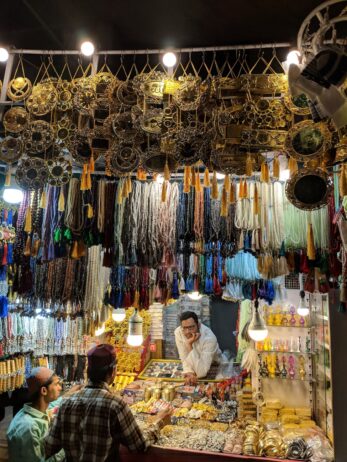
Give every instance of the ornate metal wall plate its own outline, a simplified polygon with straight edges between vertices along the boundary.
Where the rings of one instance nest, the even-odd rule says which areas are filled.
[[[170,172],[177,170],[177,163],[173,156],[161,151],[161,150],[158,146],[154,146],[145,151],[142,160],[141,164],[145,170],[150,172],[163,173],[165,165],[167,160]]]
[[[86,138],[82,136],[76,135],[73,142],[70,146],[70,152],[75,161],[80,164],[84,164],[89,162],[92,152],[91,141]],[[98,159],[94,155],[94,160]]]
[[[58,95],[52,82],[48,82],[44,83],[41,83],[35,86],[32,91],[31,95],[27,98],[26,103],[27,110],[32,114],[39,117],[47,114],[53,110],[56,106],[58,99]]]
[[[24,108],[20,107],[11,107],[5,114],[3,119],[3,123],[6,130],[12,133],[19,133],[23,131],[26,127],[28,122],[28,115]]]
[[[224,146],[218,146],[212,150],[211,157],[211,161],[217,170],[223,173],[228,174],[244,175],[246,172],[246,163],[247,153],[245,150],[241,150],[239,145],[227,144]],[[258,171],[260,167],[261,161],[262,156],[256,153],[252,153],[253,171]]]
[[[125,106],[129,106],[130,107],[136,104],[137,102],[137,96],[134,89],[132,82],[132,81],[121,82],[117,89],[116,95],[119,103]]]
[[[129,145],[124,143],[114,143],[110,150],[107,152],[106,157],[107,166],[112,173],[117,176],[126,174],[135,171],[138,167],[140,163],[141,158],[141,154],[140,150],[133,145]]]
[[[155,135],[160,135],[162,130],[163,110],[157,108],[155,109],[146,110],[138,119],[138,122],[141,128],[145,133],[149,133]]]
[[[54,140],[54,134],[53,127],[47,122],[43,120],[37,120],[30,123],[27,129],[23,131],[22,135],[24,146],[25,152],[30,155],[35,155],[43,152],[49,148],[52,144]]]
[[[241,87],[243,91],[249,91],[255,94],[266,94],[270,95],[279,94],[283,94],[287,92],[288,88],[288,82],[286,74],[245,74],[240,76]]]
[[[56,158],[48,160],[47,163],[48,170],[49,172],[48,183],[53,186],[60,186],[68,182],[71,177],[72,173],[72,166],[70,161],[66,159],[62,155]]]
[[[293,113],[299,115],[305,116],[310,115],[310,110],[308,100],[305,94],[302,94],[294,97],[289,94],[288,94],[284,96],[284,101],[288,109]]]
[[[200,160],[205,161],[209,153],[210,147],[210,138],[206,135],[202,134],[198,131],[194,129],[186,128],[187,129],[182,129],[177,133],[176,142],[176,148],[175,159],[179,164],[186,165],[192,165]]]
[[[20,187],[26,190],[39,189],[44,187],[48,179],[49,173],[46,163],[43,159],[34,157],[32,158],[26,158],[21,161],[18,165],[16,172],[16,180]]]
[[[285,143],[285,147],[289,154],[291,156],[298,160],[305,162],[313,158],[317,158],[323,155],[326,150],[330,148],[331,135],[327,127],[323,122],[315,123],[312,121],[306,120],[295,124],[289,131]]]
[[[304,168],[301,169],[287,181],[285,190],[288,200],[296,207],[302,210],[312,210],[320,208],[327,204],[328,197],[332,190],[332,182],[327,173],[320,169],[314,169]]]
[[[16,138],[12,136],[6,136],[0,143],[0,160],[8,164],[11,164],[17,161],[21,157],[22,153],[22,148],[23,146],[21,138]]]
[[[96,96],[96,92],[93,86],[87,86],[80,88],[78,88],[74,95],[73,101],[74,103],[74,107],[82,114],[88,115],[92,115],[93,111],[97,106]]]
[[[176,92],[174,93],[173,98],[174,101],[181,111],[194,111],[205,104],[207,102],[210,91],[210,82],[201,82],[201,79],[199,77],[187,76],[179,79],[181,83]]]
[[[155,71],[148,74],[146,79],[144,79],[140,86],[140,90],[147,100],[160,103],[163,99],[164,93],[165,80],[166,76],[163,72]]]
[[[241,132],[240,144],[246,147],[250,146],[259,148],[263,149],[276,150],[280,150],[284,148],[284,146],[287,134],[287,131],[283,130],[269,130],[259,129],[259,130],[244,128]]]
[[[25,77],[18,77],[11,80],[8,85],[7,92],[7,96],[13,101],[22,101],[26,99],[30,94],[32,89],[32,85],[29,79]]]

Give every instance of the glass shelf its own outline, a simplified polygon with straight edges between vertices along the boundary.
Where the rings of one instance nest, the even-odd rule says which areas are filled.
[[[311,378],[307,379],[296,378],[292,379],[289,377],[284,378],[282,377],[263,377],[259,375],[259,379],[262,380],[284,380],[294,382],[307,382],[311,383],[315,382],[315,379]]]
[[[298,329],[309,329],[311,328],[310,324],[309,326],[305,325],[307,326],[288,325],[290,324],[286,325],[266,325],[267,328],[280,328],[293,329],[291,328]]]
[[[276,353],[280,355],[284,354],[288,354],[305,355],[312,355],[316,353],[314,352],[306,352],[292,351],[288,351],[270,350],[264,350],[260,351],[256,350],[258,354]]]

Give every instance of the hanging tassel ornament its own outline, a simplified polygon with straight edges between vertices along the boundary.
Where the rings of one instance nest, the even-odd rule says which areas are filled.
[[[60,212],[64,212],[65,208],[65,198],[63,190],[63,187],[61,187],[58,201],[58,211]]]
[[[126,179],[127,187],[128,194],[130,194],[132,191],[132,184],[130,176],[129,175]]]
[[[341,167],[339,177],[339,189],[340,197],[342,197],[342,198],[347,195],[347,175],[346,164],[343,164]]]
[[[229,175],[226,175],[224,179],[224,189],[227,191],[231,190],[230,189],[230,179]]]
[[[266,183],[270,182],[269,181],[269,169],[268,164],[266,161],[263,161],[262,165],[261,163],[261,170],[260,181]]]
[[[93,218],[94,214],[93,208],[91,204],[87,204],[87,218],[89,219]]]
[[[11,182],[11,167],[8,168],[10,169],[8,169],[6,174],[4,186],[6,187],[10,186]]]
[[[121,179],[118,185],[117,192],[117,205],[121,205],[122,203],[122,198],[123,186],[124,185],[120,182],[125,181]]]
[[[165,180],[162,185],[162,188],[161,201],[165,203],[167,198],[167,183]]]
[[[191,167],[189,166],[185,166],[184,169],[184,187],[183,191],[184,193],[188,193],[190,192],[191,180]]]
[[[312,224],[310,223],[308,224],[307,233],[307,256],[309,260],[315,260],[316,256],[316,254],[314,242],[314,238]]]
[[[137,174],[136,175],[138,180],[141,181],[146,181],[147,179],[147,175],[145,171],[146,170],[143,170],[140,166],[137,171]]]
[[[43,191],[41,195],[39,207],[42,209],[46,209],[47,207],[47,196],[46,191],[44,188]]]
[[[251,155],[248,152],[246,160],[246,176],[248,177],[252,176],[253,172],[253,164]]]
[[[171,180],[170,179],[170,171],[168,163],[168,161],[166,160],[164,168],[164,179],[167,181]]]
[[[83,168],[81,176],[80,189],[82,191],[84,191],[88,189],[87,186],[87,180],[88,168],[88,164],[83,164]]]
[[[210,188],[211,186],[210,177],[210,173],[208,168],[206,166],[204,174],[204,180],[203,184],[204,188]]]
[[[194,187],[192,188],[196,188],[196,172],[194,166],[191,171],[191,185]]]
[[[25,220],[24,232],[31,233],[32,229],[32,213],[30,205],[27,209]]]
[[[279,179],[280,175],[280,165],[279,161],[278,156],[275,156],[273,162],[273,178],[278,179]]]
[[[125,199],[128,197],[129,193],[128,188],[127,179],[124,179],[123,182],[122,194],[122,198]]]
[[[249,198],[248,197],[248,187],[246,179],[244,179],[243,188],[243,194],[245,199]]]
[[[239,193],[238,195],[239,199],[243,199],[244,197],[244,184],[242,178],[240,180],[239,189]]]
[[[202,186],[201,182],[200,175],[199,171],[197,171],[196,176],[196,192],[200,193],[201,191],[202,193]]]
[[[214,199],[218,199],[218,185],[216,171],[214,171],[213,174],[212,185],[212,189],[211,198]]]
[[[259,196],[257,184],[255,184],[254,190],[254,194],[253,209],[254,215],[259,215]]]
[[[298,166],[297,162],[294,158],[290,157],[288,161],[288,168],[290,173],[290,177],[291,177],[296,174],[298,170]]]
[[[235,204],[236,200],[235,191],[235,186],[234,182],[231,182],[230,188],[229,199],[229,203],[231,204]]]
[[[74,241],[72,246],[71,257],[73,259],[77,259],[79,258],[78,251],[78,241]]]
[[[222,197],[220,215],[222,217],[227,217],[228,215],[228,204],[227,191],[224,186],[222,192]]]
[[[92,173],[95,171],[95,165],[93,153],[92,152],[89,162],[89,172]]]
[[[29,257],[31,254],[31,238],[29,234],[26,241],[25,247],[23,252],[24,256]]]

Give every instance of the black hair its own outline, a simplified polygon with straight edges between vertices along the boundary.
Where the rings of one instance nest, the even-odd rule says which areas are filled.
[[[180,317],[180,323],[185,320],[192,318],[198,326],[199,322],[199,321],[198,317],[195,312],[190,311],[186,311],[182,313]]]
[[[112,374],[115,366],[115,363],[105,367],[100,368],[90,367],[87,368],[87,375],[89,380],[94,383],[106,382],[108,376]]]
[[[54,373],[45,383],[41,385],[37,391],[36,391],[31,395],[30,396],[30,400],[31,402],[35,402],[40,398],[41,392],[41,388],[43,387],[48,388],[53,382],[54,377],[58,376]]]

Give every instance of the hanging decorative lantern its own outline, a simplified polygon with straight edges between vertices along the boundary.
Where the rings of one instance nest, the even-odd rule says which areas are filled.
[[[259,304],[258,300],[255,300],[254,305],[254,309],[253,316],[248,329],[248,333],[251,339],[255,341],[262,341],[266,338],[268,334],[268,330],[266,326],[263,318],[260,314],[258,310]]]

